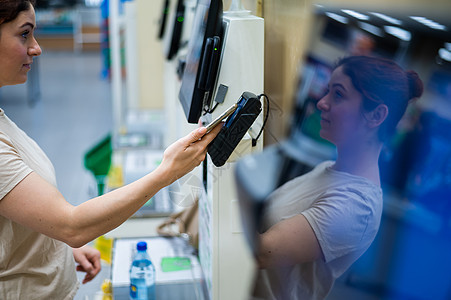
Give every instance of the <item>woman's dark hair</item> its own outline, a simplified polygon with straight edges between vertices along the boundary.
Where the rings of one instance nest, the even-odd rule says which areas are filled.
[[[391,60],[380,58],[364,56],[351,56],[339,60],[335,68],[341,67],[345,75],[349,76],[354,86],[363,95],[363,109],[367,111],[373,110],[380,104],[385,104],[388,108],[388,115],[385,121],[381,124],[379,132],[379,137],[381,141],[385,140],[395,132],[397,124],[405,113],[408,103],[413,99],[419,98],[423,92],[423,84],[416,71],[405,71],[397,64]]]
[[[16,18],[20,12],[28,10],[30,7],[30,5],[35,6],[35,0],[0,0],[0,25],[4,23],[10,22]]]

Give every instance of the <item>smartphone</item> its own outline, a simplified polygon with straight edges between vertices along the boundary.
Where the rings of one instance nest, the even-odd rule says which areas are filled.
[[[232,114],[237,108],[238,106],[235,102],[235,104],[225,111],[209,124],[206,126],[207,130],[207,133],[211,131],[212,129],[226,118]]]

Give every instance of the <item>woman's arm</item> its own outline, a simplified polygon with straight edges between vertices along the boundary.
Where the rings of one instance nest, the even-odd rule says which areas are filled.
[[[165,150],[162,162],[158,168],[137,181],[108,193],[85,202],[77,206],[73,206],[67,202],[58,190],[34,172],[29,174],[0,201],[0,215],[51,237],[62,241],[74,248],[80,247],[101,235],[106,233],[120,225],[132,215],[154,195],[162,188],[170,184],[190,171],[204,160],[207,146],[219,132],[221,126],[217,126],[213,131],[204,136],[206,129],[202,128],[195,130],[187,136],[177,141]]]
[[[315,234],[307,220],[303,215],[300,214],[277,223],[264,233],[260,235],[260,243],[257,257],[257,261],[260,268],[277,267],[282,267],[312,261],[322,257],[321,249]]]

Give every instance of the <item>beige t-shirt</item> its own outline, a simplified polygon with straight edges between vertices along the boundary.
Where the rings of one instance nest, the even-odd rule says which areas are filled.
[[[62,242],[55,240],[12,221],[0,215],[0,299],[8,300],[27,299],[73,299],[78,289],[79,284],[76,276],[74,260],[71,248]],[[0,201],[8,193],[22,180],[29,174],[34,171],[50,183],[56,187],[56,180],[53,165],[37,144],[20,129],[3,112],[0,108]]]
[[[334,162],[327,161],[320,164],[310,172],[288,182],[278,189],[270,196],[269,203],[264,219],[266,223],[265,231],[270,227],[279,222],[299,214],[304,215],[314,232],[321,248],[324,258],[311,262],[285,267],[260,270],[255,293],[257,299],[294,299],[311,300],[324,299],[332,288],[335,280],[341,275],[363,254],[373,241],[379,228],[382,211],[382,192],[381,188],[365,178],[338,171],[331,168]],[[299,249],[304,245],[300,244]]]

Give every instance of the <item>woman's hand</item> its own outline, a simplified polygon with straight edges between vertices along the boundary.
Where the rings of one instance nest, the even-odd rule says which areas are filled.
[[[222,122],[207,134],[206,133],[206,128],[202,127],[195,130],[186,136],[176,141],[165,150],[162,162],[157,170],[167,181],[168,185],[180,178],[192,170],[204,160],[207,152],[207,147],[212,140],[216,137],[222,127]]]
[[[73,248],[73,253],[75,261],[79,264],[76,267],[76,271],[80,271],[86,273],[82,283],[84,284],[90,281],[99,273],[101,269],[100,256],[100,252],[96,249],[86,245],[79,248]]]

